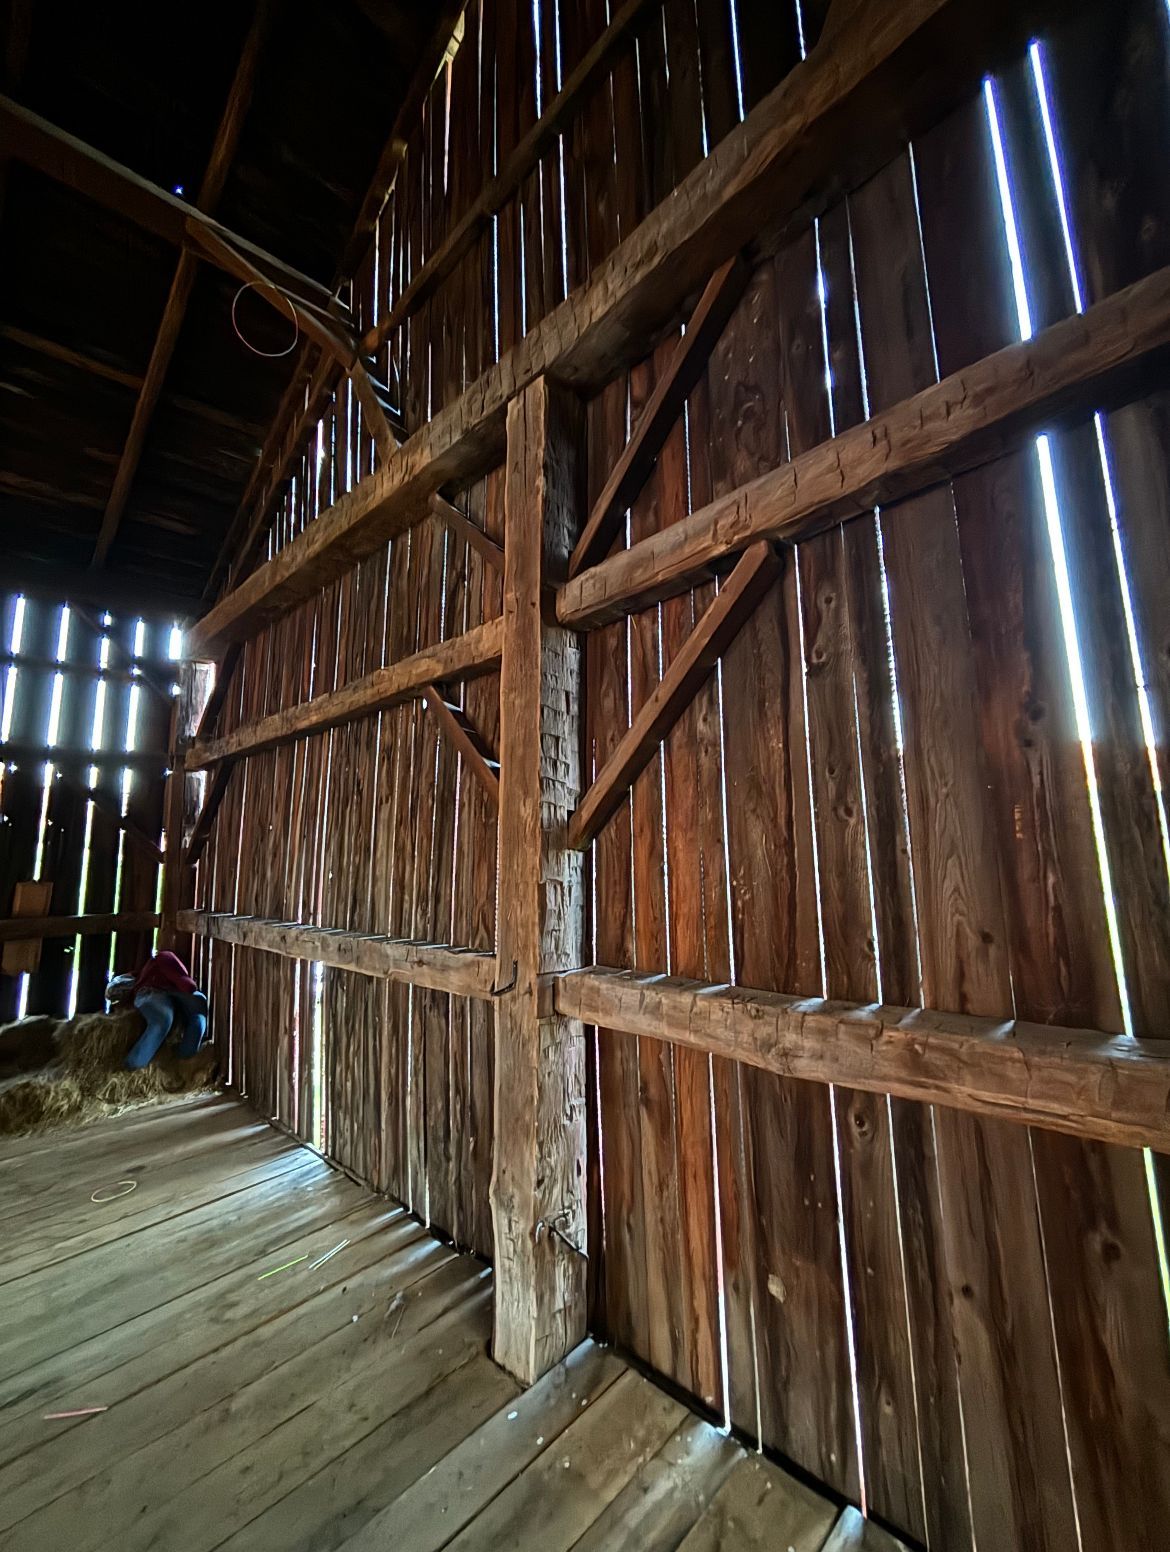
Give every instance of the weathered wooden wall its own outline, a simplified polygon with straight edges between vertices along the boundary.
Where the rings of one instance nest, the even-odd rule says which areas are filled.
[[[788,551],[782,577],[592,847],[592,956],[599,963],[860,1002],[873,1000],[1166,1037],[1170,995],[1170,877],[1161,791],[1167,745],[1170,443],[1164,395],[1129,405]],[[792,1079],[604,1029],[590,1039],[593,1324],[750,1434],[924,1545],[1156,1548],[1170,1512],[1170,1352],[1156,1164],[1138,1152]],[[1039,61],[1026,57],[759,267],[627,522],[630,541],[652,532],[1021,334],[1021,292],[1036,329],[1170,261],[1169,26],[1162,0],[1126,0],[1043,38]],[[408,429],[450,401],[607,255],[816,40],[819,9],[669,0],[567,134],[447,281],[386,344],[380,372],[399,383]],[[201,906],[491,949],[495,930],[495,815],[420,703],[240,762],[200,875]],[[490,1007],[325,970],[270,955],[206,944],[216,1021],[237,1084],[260,1104],[462,1241],[490,1254]],[[386,312],[538,113],[536,17],[544,105],[571,65],[605,24],[605,7],[484,1],[469,8],[463,45],[433,90],[356,294],[370,323]],[[499,575],[431,518],[249,642],[218,728],[221,733],[499,613]],[[586,649],[586,780],[600,767],[687,637],[714,585],[590,633]],[[343,393],[314,433],[271,531],[273,553],[373,464],[358,410]],[[673,345],[671,340],[587,406],[590,496],[599,493]],[[465,493],[471,518],[502,537],[500,471]],[[494,744],[499,677],[465,687],[467,717]],[[1022,266],[1014,275],[988,104],[999,127]],[[1071,281],[1042,105],[1054,129],[1077,278]]]
[[[135,614],[66,609],[62,632],[63,604],[11,593],[0,598],[0,715],[5,736],[0,745],[0,917],[11,916],[15,884],[35,878],[52,881],[51,916],[152,912],[156,907],[160,861],[139,843],[161,844],[163,794],[175,664],[169,659],[170,625],[151,620],[141,627]],[[29,1013],[67,1014],[72,1008],[99,1009],[108,974],[138,969],[151,950],[150,933],[105,931],[44,941],[39,966],[24,989],[23,1005]],[[15,1017],[22,1005],[22,977],[0,974],[0,1023]],[[135,840],[116,821],[121,814],[135,830]],[[129,748],[135,755],[129,766],[117,757]]]

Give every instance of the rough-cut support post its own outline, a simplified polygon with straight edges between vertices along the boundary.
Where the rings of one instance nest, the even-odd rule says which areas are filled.
[[[538,1002],[539,976],[580,964],[584,937],[583,858],[566,847],[566,825],[580,795],[580,648],[576,636],[541,619],[541,583],[563,580],[581,516],[582,409],[575,396],[539,378],[508,406],[505,499],[504,637],[501,676],[501,766],[497,950],[499,984],[515,981],[496,1001],[495,1148],[491,1194],[495,1244],[494,1357],[522,1381],[530,1384],[575,1346],[585,1332],[585,1074],[583,1025],[576,1019],[542,1012]]]

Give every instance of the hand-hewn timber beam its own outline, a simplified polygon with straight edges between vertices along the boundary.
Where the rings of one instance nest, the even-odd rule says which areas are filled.
[[[574,635],[542,619],[541,600],[544,575],[563,575],[583,508],[584,420],[581,403],[568,391],[541,379],[515,398],[508,411],[505,505],[504,641],[501,674],[501,780],[498,849],[497,951],[500,983],[510,988],[496,999],[495,1138],[491,1188],[495,1290],[493,1353],[498,1363],[529,1384],[575,1347],[585,1329],[585,1051],[582,1025],[541,1006],[540,978],[580,963],[584,942],[584,860],[565,846],[564,829],[580,789],[580,646]]]
[[[504,565],[504,551],[480,528],[452,504],[440,495],[431,497],[431,509],[438,520],[446,525],[456,536],[469,544],[489,566],[502,574]]]
[[[740,254],[722,264],[706,286],[665,371],[658,382],[590,514],[570,560],[570,578],[604,556],[616,538],[624,515],[645,485],[668,436],[737,305],[750,275],[750,267]]]
[[[186,250],[180,256],[107,502],[91,565],[97,570],[104,566],[122,518],[188,306],[197,270],[196,259]],[[237,146],[246,113],[251,101],[257,64],[278,0],[257,0],[255,15],[241,53],[196,202],[198,210],[210,214],[219,202]]]
[[[113,932],[140,932],[151,931],[159,925],[160,915],[151,911],[52,917],[18,917],[0,920],[0,942],[90,935]]]
[[[750,254],[773,244],[889,160],[905,143],[979,88],[984,73],[1021,52],[1039,27],[1083,0],[860,0],[847,33],[821,42],[596,270],[590,281],[553,310],[509,353],[407,441],[390,462],[366,478],[210,611],[197,629],[200,650],[210,652],[261,627],[425,515],[431,495],[445,485],[469,481],[498,463],[503,451],[506,402],[545,373],[592,393],[643,355],[720,264],[744,247]]]
[[[588,101],[621,57],[633,46],[638,26],[657,0],[628,0],[579,62],[539,120],[519,142],[498,174],[487,182],[472,205],[443,242],[410,280],[385,318],[367,332],[361,344],[369,353],[378,350],[455,269],[499,210],[508,202]]]
[[[423,695],[425,705],[435,718],[444,735],[451,741],[472,773],[484,789],[495,811],[499,811],[499,763],[458,705],[448,703],[442,691],[433,685],[427,685]]]
[[[340,689],[279,711],[214,740],[194,742],[187,755],[187,769],[199,769],[267,750],[352,722],[407,700],[420,698],[436,682],[466,679],[489,673],[500,665],[502,645],[502,621],[496,618],[393,664],[374,671]]]
[[[290,307],[298,329],[323,349],[332,353],[341,367],[347,367],[356,357],[356,341],[346,325],[325,306],[298,287],[291,287],[268,276],[260,262],[242,248],[240,240],[231,235],[213,229],[194,211],[187,221],[187,238],[196,253],[246,285],[256,286],[259,297],[287,318]]]
[[[267,280],[304,303],[330,312],[344,322],[344,313],[325,286],[196,210],[190,203],[171,194],[6,97],[0,95],[0,139],[7,154],[183,249],[190,243],[192,228],[250,259]]]
[[[193,910],[179,912],[177,922],[180,931],[275,954],[310,961],[372,977],[397,981],[459,996],[489,999],[495,971],[495,958],[491,954],[444,945],[305,925]]]
[[[582,799],[569,822],[565,844],[580,851],[588,847],[619,806],[633,784],[755,610],[779,573],[780,561],[768,544],[757,544],[746,553],[704,613]]]
[[[765,991],[594,967],[556,978],[553,1002],[565,1014],[608,1030],[674,1042],[786,1076],[921,1101],[1105,1141],[1170,1153],[1170,1045],[1097,1032],[922,1010],[798,998]]]
[[[791,542],[920,491],[1004,454],[1056,420],[1080,417],[1165,382],[1170,354],[1170,268],[1163,269],[1019,344],[1006,347],[713,502],[684,519],[577,575],[559,591],[557,610],[561,622],[579,630],[590,628],[684,591],[714,574],[745,546],[762,539]]]

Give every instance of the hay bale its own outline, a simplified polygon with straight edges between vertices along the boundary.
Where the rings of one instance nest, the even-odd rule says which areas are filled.
[[[0,1026],[0,1079],[41,1070],[51,1063],[57,1055],[56,1035],[60,1022],[57,1018],[47,1015],[34,1015]]]
[[[55,1026],[55,1062],[44,1070],[0,1082],[0,1135],[14,1135],[66,1125],[78,1125],[182,1093],[196,1093],[214,1089],[217,1064],[215,1049],[207,1047],[195,1058],[180,1061],[170,1041],[147,1067],[133,1070],[124,1067],[126,1054],[143,1030],[143,1018],[132,1010],[121,1009],[109,1014],[90,1012]]]

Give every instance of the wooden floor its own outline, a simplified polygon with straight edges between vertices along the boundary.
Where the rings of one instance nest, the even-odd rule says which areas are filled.
[[[882,1549],[897,1545],[721,1435],[609,1353],[589,1342],[526,1394],[488,1359],[491,1281],[484,1265],[438,1242],[400,1209],[368,1194],[225,1097],[175,1103],[79,1131],[0,1145],[0,1547],[17,1552],[119,1548],[119,1552],[330,1552],[435,1552],[441,1548],[603,1549]],[[50,1420],[46,1414],[95,1406],[109,1409],[83,1418]],[[129,1179],[137,1188],[114,1201],[92,1202]],[[344,1247],[314,1270],[311,1263],[346,1240]]]

